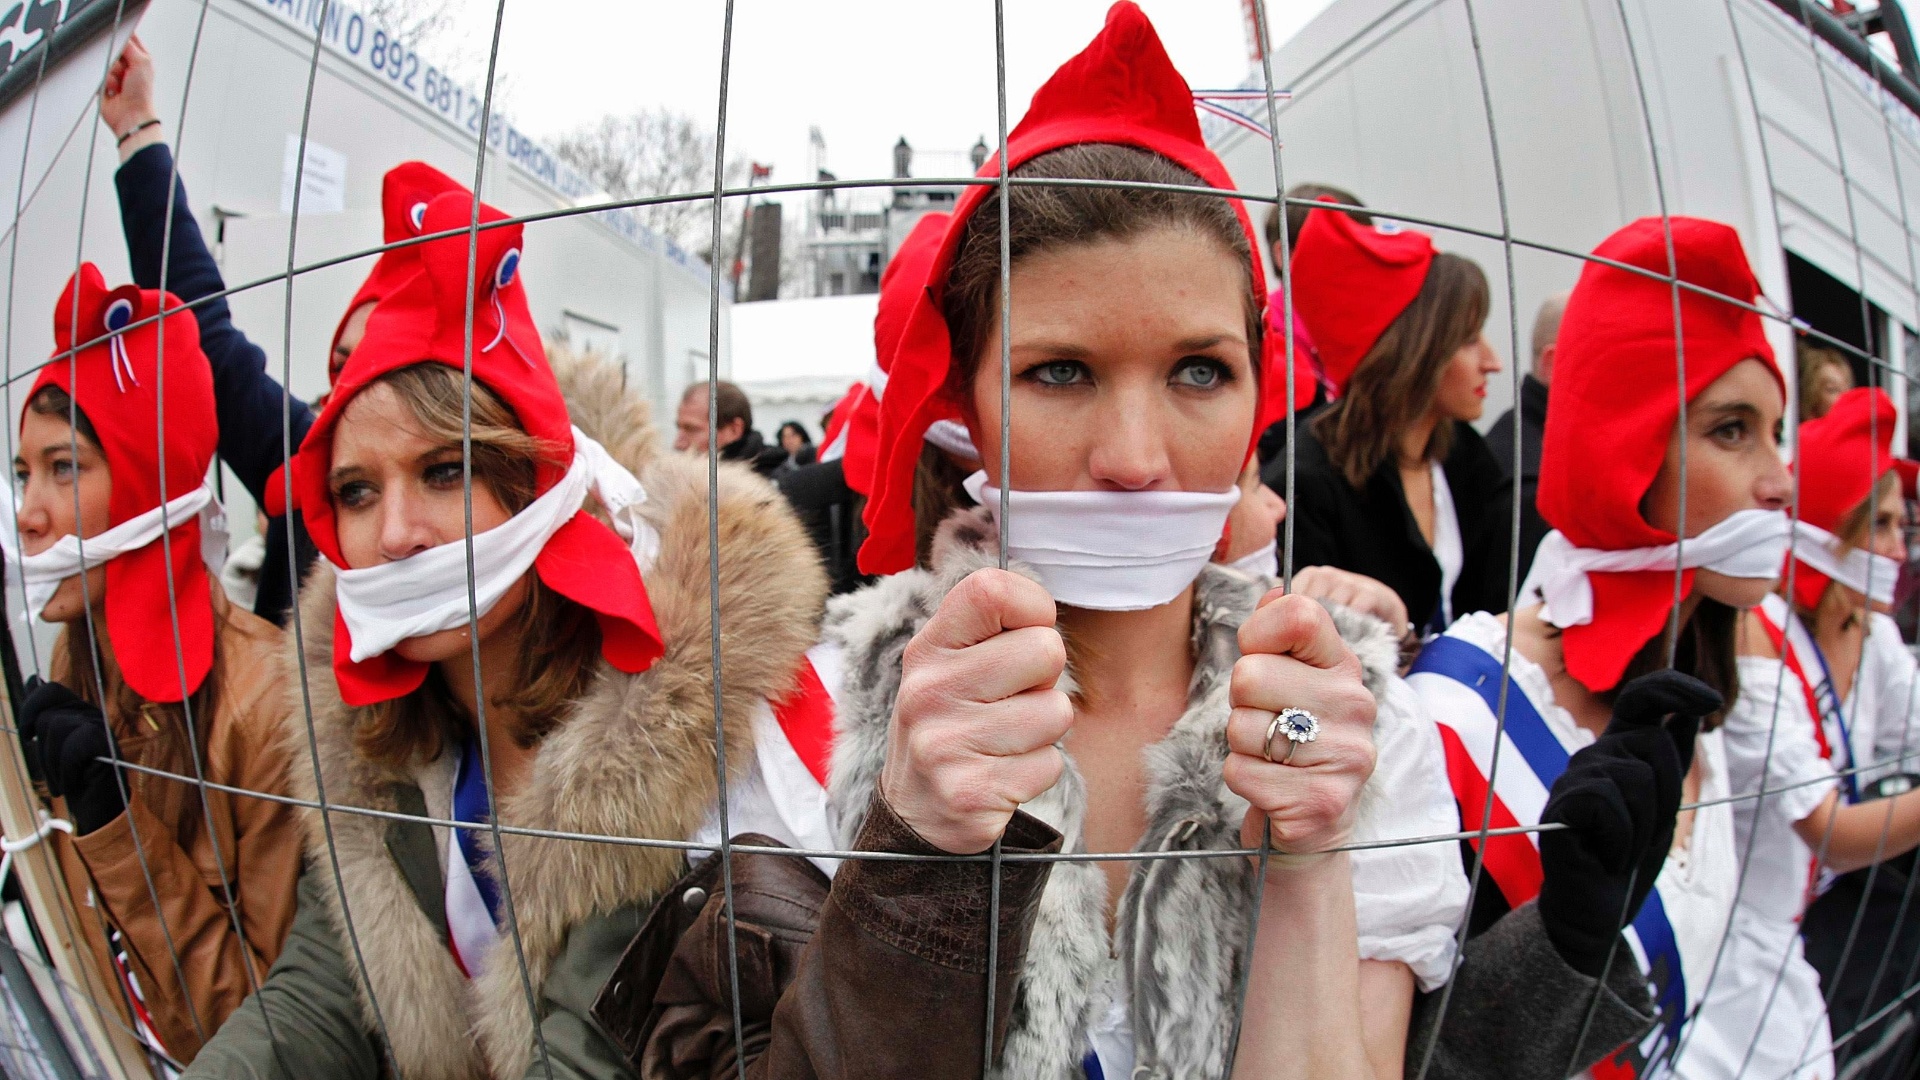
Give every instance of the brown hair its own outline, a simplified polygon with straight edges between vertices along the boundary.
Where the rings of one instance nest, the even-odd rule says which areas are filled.
[[[1844,556],[1871,543],[1874,521],[1879,503],[1900,481],[1898,473],[1889,469],[1874,483],[1865,497],[1839,519],[1833,532],[1840,542],[1841,549],[1837,554]],[[1837,582],[1830,582],[1822,594],[1819,603],[1820,609],[1827,609],[1830,604],[1844,604],[1858,612],[1859,608],[1836,588]]]
[[[1243,267],[1247,339],[1254,378],[1259,379],[1262,304],[1253,270],[1256,258],[1246,231],[1229,201],[1218,196],[1150,188],[1068,184],[1009,187],[1010,267],[1036,254],[1106,240],[1125,240],[1158,228],[1182,229],[1218,242]],[[1000,313],[1000,209],[998,189],[992,189],[968,219],[948,274],[941,301],[952,348],[944,392],[957,407],[971,411],[972,386]],[[1064,147],[1037,156],[1012,170],[1012,176],[1023,179],[1090,180],[1113,184],[1206,186],[1199,176],[1154,152],[1117,144],[1089,143]],[[930,446],[922,452],[913,490],[917,551],[924,562],[933,530],[952,508],[971,504],[958,489],[965,473]]]
[[[1698,678],[1721,694],[1725,707],[1702,722],[1702,731],[1712,731],[1722,723],[1725,708],[1731,708],[1739,693],[1738,636],[1742,622],[1741,610],[1702,596],[1692,616],[1682,623],[1672,668]],[[1618,683],[1612,690],[1595,697],[1611,708],[1621,688],[1637,677],[1667,668],[1668,643],[1671,639],[1670,624],[1663,623],[1661,631],[1644,644],[1630,659]]]
[[[599,625],[588,609],[548,588],[535,574],[529,596],[515,617],[514,627],[530,644],[518,653],[508,691],[487,701],[489,707],[505,709],[517,718],[514,739],[522,748],[534,745],[558,724],[567,706],[584,692],[594,673],[601,640]],[[435,756],[446,741],[472,725],[435,666],[421,687],[410,694],[363,709],[354,738],[359,752],[373,761],[402,767]],[[508,406],[480,382],[472,385],[471,467],[474,483],[484,485],[509,512],[518,513],[534,500],[539,465],[559,463],[556,450],[525,432]],[[391,387],[429,438],[458,447],[462,437],[462,372],[441,363],[422,363],[394,370],[373,383]]]
[[[206,738],[212,715],[219,706],[223,671],[221,637],[216,625],[210,671],[185,702],[148,702],[127,684],[111,655],[113,646],[109,638],[106,662],[96,667],[95,620],[89,615],[64,626],[56,642],[53,674],[84,701],[101,708],[118,740],[152,732],[160,736],[148,765],[177,775],[197,775],[194,748],[200,748],[199,766],[204,769]],[[35,393],[26,406],[33,413],[72,424],[76,435],[97,451],[102,450],[96,429],[64,388],[49,384]],[[175,821],[177,841],[188,844],[203,821],[198,797],[182,799]],[[176,792],[163,792],[154,785],[175,785],[178,781],[129,772],[124,777],[129,789],[153,791],[162,799]],[[172,641],[127,643],[132,647],[173,649]]]
[[[1327,184],[1307,182],[1296,185],[1285,193],[1288,200],[1318,200],[1330,198],[1344,205],[1357,206],[1365,205],[1358,197],[1343,189]],[[1284,217],[1289,250],[1297,247],[1301,231],[1313,207],[1289,202],[1284,206]],[[1264,237],[1269,250],[1277,245],[1281,237],[1282,206],[1274,206],[1269,211],[1264,224]],[[1361,211],[1348,211],[1349,216],[1362,225],[1372,225],[1372,215]]]
[[[1799,420],[1803,422],[1817,418],[1825,412],[1815,413],[1815,405],[1819,404],[1805,390],[1815,385],[1818,375],[1824,368],[1833,367],[1841,372],[1849,389],[1854,385],[1854,375],[1851,363],[1843,353],[1829,346],[1814,343],[1804,338],[1797,338],[1795,344],[1795,356],[1797,371],[1797,386],[1800,390],[1799,401]]]
[[[717,380],[715,399],[716,427],[724,427],[736,420],[742,420],[746,429],[753,428],[752,410],[749,398],[741,387],[727,380]],[[704,394],[709,387],[705,379],[689,383],[683,392],[681,400],[683,404],[697,393]]]
[[[1432,407],[1444,369],[1455,353],[1480,335],[1490,309],[1490,291],[1485,273],[1471,259],[1445,252],[1436,254],[1420,290],[1409,306],[1389,325],[1355,369],[1339,401],[1313,420],[1313,429],[1334,466],[1354,488],[1362,488],[1378,468],[1394,456],[1399,436]],[[1424,453],[1429,459],[1443,459],[1450,450],[1452,424],[1437,424]]]

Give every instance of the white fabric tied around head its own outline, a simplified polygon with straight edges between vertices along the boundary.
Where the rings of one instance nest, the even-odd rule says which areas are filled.
[[[1179,491],[1009,491],[1010,521],[1002,523],[1009,557],[1031,566],[1057,603],[1095,610],[1144,610],[1170,602],[1197,577],[1211,558],[1241,492],[1236,486],[1220,493]],[[998,521],[1000,493],[981,470],[966,478],[964,489]]]
[[[1841,555],[1844,545],[1840,537],[1802,520],[1794,523],[1798,535],[1793,550],[1795,558],[1828,577],[1881,605],[1892,605],[1900,564],[1897,560],[1862,548],[1855,548]]]
[[[1789,518],[1785,511],[1741,510],[1681,544],[1614,550],[1578,548],[1557,529],[1542,539],[1521,594],[1520,606],[1543,600],[1542,620],[1561,628],[1591,623],[1593,616],[1593,593],[1588,574],[1599,572],[1667,571],[1678,569],[1706,569],[1740,579],[1777,579],[1790,543]]]
[[[201,526],[201,555],[209,573],[217,576],[224,562],[227,540],[225,516],[211,486],[203,483],[199,487],[84,540],[72,533],[62,537],[44,552],[24,556],[19,547],[18,506],[13,484],[0,485],[0,512],[5,518],[0,547],[8,567],[9,584],[23,581],[27,621],[37,620],[61,583],[89,568],[98,567],[115,558],[158,542],[169,529],[176,529],[198,516]]]
[[[639,480],[575,426],[573,461],[559,482],[505,522],[472,537],[475,606],[470,613],[467,591],[467,559],[465,538],[424,550],[408,558],[359,569],[335,568],[337,605],[352,637],[351,661],[359,662],[382,654],[404,640],[465,626],[490,612],[532,565],[553,535],[581,509],[589,492],[596,495],[643,570],[651,567],[659,552],[660,534],[638,514],[647,497]]]
[[[963,460],[977,462],[981,460],[981,455],[973,443],[968,429],[962,424],[953,420],[942,419],[932,422],[924,436],[924,440],[935,447]]]

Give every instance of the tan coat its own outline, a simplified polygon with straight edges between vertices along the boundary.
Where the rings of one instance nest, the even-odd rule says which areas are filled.
[[[199,814],[201,793],[193,785],[129,770],[130,808],[112,822],[81,838],[55,832],[50,839],[70,884],[80,933],[86,940],[107,998],[129,1019],[110,957],[104,919],[119,931],[153,1027],[169,1056],[186,1063],[248,995],[277,957],[293,917],[302,838],[293,806],[206,788],[206,815]],[[278,656],[283,633],[268,622],[229,603],[217,583],[211,583],[222,683],[202,751],[205,780],[238,788],[287,793],[287,755],[279,739],[287,692]],[[131,764],[155,765],[161,748],[149,721],[138,716],[113,718],[119,755]],[[51,674],[62,680],[68,666],[65,655],[54,656]],[[239,934],[226,900],[229,888],[239,914]],[[64,800],[54,800],[54,813],[65,816]]]

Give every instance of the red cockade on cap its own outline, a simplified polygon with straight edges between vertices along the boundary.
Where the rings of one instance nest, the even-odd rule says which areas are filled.
[[[1236,187],[1226,168],[1206,146],[1195,115],[1191,90],[1173,65],[1149,21],[1134,3],[1114,3],[1100,34],[1083,51],[1065,63],[1035,94],[1026,114],[1008,136],[1009,170],[1042,154],[1071,145],[1101,143],[1125,145],[1157,153],[1196,174],[1208,186],[1225,190]],[[976,184],[962,193],[926,274],[925,288],[913,290],[904,333],[895,355],[881,409],[872,488],[864,517],[870,533],[859,554],[860,568],[867,573],[894,573],[910,568],[916,560],[911,488],[925,432],[935,421],[957,415],[957,406],[944,392],[952,348],[940,298],[968,220],[994,188]],[[1260,242],[1240,200],[1229,200],[1255,252]],[[992,156],[976,173],[980,178],[1000,175],[999,154]],[[1251,264],[1255,295],[1266,296],[1260,261]]]
[[[86,262],[66,285],[54,313],[56,358],[42,368],[27,398],[47,385],[66,391],[97,434],[111,477],[109,528],[194,491],[204,483],[219,441],[211,372],[201,348],[196,320],[177,298],[129,285],[109,290],[98,268]],[[140,697],[153,702],[178,702],[198,689],[211,668],[215,627],[197,514],[172,522],[167,537],[105,562],[105,626],[124,680]],[[171,309],[163,321],[140,323],[162,310]],[[61,355],[76,345],[85,345],[70,361]],[[175,652],[173,617],[177,611],[179,652]],[[164,453],[159,418],[165,407]]]
[[[419,245],[421,269],[382,302],[292,464],[297,501],[317,549],[335,566],[343,566],[327,482],[335,427],[354,397],[388,372],[430,361],[460,370],[470,342],[473,378],[507,403],[526,432],[544,445],[562,450],[558,461],[542,461],[536,477],[536,496],[547,491],[567,473],[574,451],[571,420],[561,391],[546,360],[519,275],[523,228],[516,223],[477,232],[471,294],[468,290],[469,235],[462,233]],[[533,565],[545,585],[595,612],[602,632],[604,659],[623,672],[641,672],[663,653],[662,641],[633,551],[611,528],[582,510],[550,538]],[[390,652],[356,663],[350,659],[351,640],[344,619],[336,613],[334,666],[344,701],[360,706],[400,696],[421,685],[426,668]],[[466,192],[450,192],[434,198],[423,213],[423,233],[465,228],[472,220],[474,202]],[[506,219],[504,213],[483,204],[478,217],[482,225]],[[472,313],[470,336],[465,320]]]
[[[1391,324],[1411,305],[1423,286],[1436,252],[1429,235],[1381,219],[1364,225],[1342,210],[1311,210],[1292,256],[1291,271],[1293,302],[1310,331],[1324,370],[1335,387],[1343,391],[1355,370]]]
[[[1799,476],[1799,520],[1836,534],[1841,520],[1868,498],[1874,485],[1889,469],[1898,472],[1906,495],[1913,496],[1917,463],[1891,455],[1897,414],[1892,398],[1879,388],[1856,388],[1841,395],[1826,415],[1799,425],[1794,470]],[[1794,596],[1802,608],[1815,608],[1832,579],[1801,560],[1794,571]]]
[[[1718,296],[1680,288],[1687,401],[1741,362],[1756,358],[1785,390],[1754,302],[1761,293],[1737,233],[1727,225],[1698,218],[1671,217],[1673,272],[1662,218],[1643,218],[1615,232],[1592,254],[1652,273],[1655,277],[1590,260],[1569,300],[1559,333],[1542,453],[1537,505],[1545,520],[1579,548],[1625,550],[1674,544],[1677,537],[1646,522],[1640,507],[1665,459],[1679,413],[1674,293],[1669,274]],[[1666,570],[1592,573],[1593,620],[1563,630],[1568,673],[1596,694],[1614,688],[1634,654],[1661,631],[1673,608],[1674,572]],[[1681,586],[1690,591],[1695,572],[1685,570]]]

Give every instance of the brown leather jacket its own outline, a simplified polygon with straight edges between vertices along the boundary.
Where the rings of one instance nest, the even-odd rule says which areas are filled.
[[[740,990],[741,1045],[751,1080],[783,1080],[975,1077],[982,1069],[991,876],[984,862],[849,860],[831,883],[810,861],[794,855],[737,852],[733,855],[734,943]],[[716,1080],[737,1075],[721,859],[708,857],[661,898],[595,1004],[594,1016],[624,1049],[642,1080]],[[1001,865],[1001,917],[994,1004],[994,1048],[998,1056],[1014,1002],[1016,984],[1050,864],[1014,862]],[[940,856],[875,795],[855,848],[865,851]],[[1062,837],[1039,820],[1018,812],[1004,835],[1003,853],[1058,852]],[[750,846],[779,846],[765,837],[747,833],[735,842]]]
[[[293,917],[302,838],[292,806],[207,788],[205,817],[194,785],[129,771],[130,804],[123,815],[86,836],[50,835],[74,899],[75,921],[93,958],[97,979],[95,1001],[112,1001],[129,1020],[109,949],[106,922],[119,931],[153,1028],[170,1057],[187,1062],[265,975],[279,952]],[[278,737],[287,699],[278,654],[282,633],[270,623],[229,603],[217,584],[212,584],[222,683],[202,752],[207,781],[252,790],[286,793],[286,758]],[[119,756],[132,764],[153,765],[158,741],[139,716],[112,718]],[[66,657],[56,654],[50,669],[55,679],[66,679]],[[225,903],[228,887],[237,906],[244,942]],[[53,813],[65,817],[64,800],[54,800]],[[191,809],[191,828],[181,827]]]

